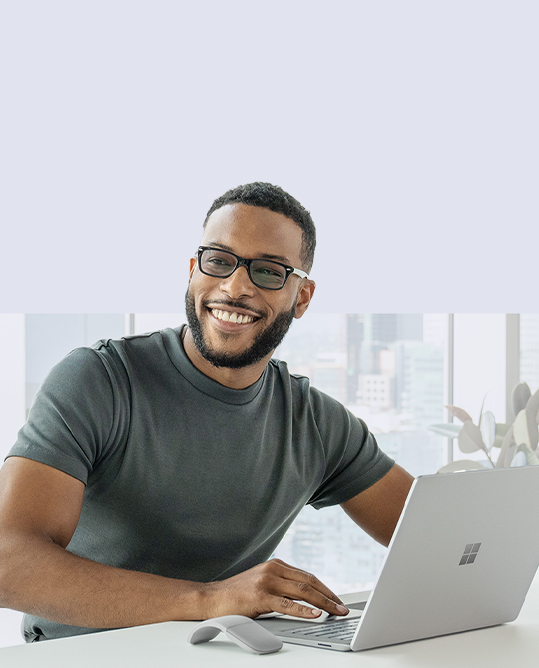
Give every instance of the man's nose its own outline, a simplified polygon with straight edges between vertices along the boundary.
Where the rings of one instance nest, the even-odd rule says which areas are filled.
[[[242,296],[254,296],[256,289],[250,278],[246,266],[240,266],[229,276],[221,281],[220,289],[232,298],[236,299]]]

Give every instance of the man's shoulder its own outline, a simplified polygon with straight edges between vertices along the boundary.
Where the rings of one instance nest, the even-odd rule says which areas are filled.
[[[106,338],[98,340],[88,349],[93,351],[103,360],[115,361],[127,366],[140,360],[156,358],[160,353],[166,356],[166,349],[179,344],[179,337],[175,329],[165,329],[128,335],[118,339]]]
[[[117,380],[124,383],[133,367],[139,365],[146,366],[148,360],[155,358],[161,332],[154,332],[125,337],[119,339],[103,338],[91,345],[78,347],[72,350],[53,367],[47,376],[48,384],[56,382],[73,384],[84,383],[99,379],[106,382]]]
[[[91,346],[89,348],[105,355],[111,353],[129,350],[138,351],[142,351],[146,349],[151,348],[162,341],[165,330],[158,330],[154,331],[127,335],[118,339],[108,338],[100,339]]]

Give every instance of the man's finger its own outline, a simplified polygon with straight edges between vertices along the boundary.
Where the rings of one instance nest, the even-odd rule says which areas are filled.
[[[286,597],[279,597],[277,596],[272,598],[272,606],[275,612],[286,615],[308,619],[319,617],[322,612],[321,608],[312,607]],[[330,614],[334,614],[332,611]]]
[[[282,570],[279,574],[286,579],[298,583],[303,583],[305,591],[316,590],[335,603],[342,606],[343,604],[342,600],[336,595],[323,583],[311,573],[290,566],[281,561]],[[299,592],[300,596],[296,596],[293,598],[301,598],[301,586]]]
[[[349,610],[341,603],[343,602],[338,603],[310,585],[304,582],[299,582],[291,580],[281,580],[282,584],[279,591],[275,593],[285,597],[293,601],[295,605],[306,608],[300,605],[302,601],[319,609],[324,610],[330,614],[342,616],[348,614]],[[283,605],[287,605],[286,601]]]

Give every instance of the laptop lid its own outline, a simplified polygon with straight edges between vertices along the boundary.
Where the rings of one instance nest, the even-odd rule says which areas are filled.
[[[392,539],[380,574],[351,644],[351,649],[359,650],[490,626],[512,621],[517,617],[539,564],[539,535],[536,510],[539,506],[539,467],[515,468],[471,471],[419,477],[414,483]]]

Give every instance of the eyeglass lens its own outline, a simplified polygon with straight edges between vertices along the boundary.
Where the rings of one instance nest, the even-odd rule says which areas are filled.
[[[284,267],[276,263],[269,260],[259,259],[251,260],[250,267],[250,272],[251,280],[259,287],[274,289],[282,287],[286,279],[287,273]],[[203,272],[216,277],[227,277],[231,275],[238,265],[236,257],[228,252],[215,249],[202,251],[200,260],[201,264],[201,268]]]

